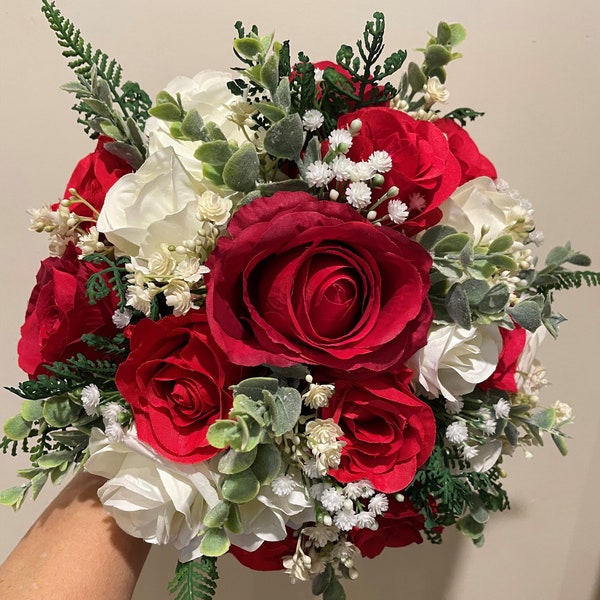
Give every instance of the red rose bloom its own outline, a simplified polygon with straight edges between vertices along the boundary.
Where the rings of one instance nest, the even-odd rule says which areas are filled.
[[[479,150],[477,146],[465,129],[451,119],[439,119],[433,123],[446,135],[451,152],[457,159],[460,165],[461,171],[461,176],[460,185],[481,176],[486,176],[492,179],[497,179],[497,173],[494,166]]]
[[[429,458],[435,442],[435,420],[431,408],[412,394],[407,386],[411,373],[406,371],[402,378],[385,375],[356,377],[356,381],[346,378],[335,380],[335,392],[328,405],[320,411],[323,419],[331,418],[340,426],[344,433],[341,439],[347,443],[342,450],[339,468],[330,470],[330,474],[340,482],[347,483],[365,479],[370,480],[376,489],[385,493],[393,493],[404,489],[413,479],[417,469]]]
[[[228,225],[229,238],[221,237],[207,264],[211,272],[207,278],[207,316],[215,339],[233,362],[245,365],[270,364],[282,367],[304,362],[345,370],[364,368],[376,371],[387,369],[402,362],[425,344],[432,311],[427,297],[431,259],[421,246],[394,230],[373,226],[348,205],[316,200],[309,194],[280,192],[269,198],[260,198],[239,209]]]
[[[127,162],[111,153],[105,149],[105,143],[114,141],[110,138],[105,136],[99,136],[95,151],[78,162],[68,182],[63,196],[68,199],[71,195],[69,189],[74,188],[78,194],[93,206],[99,212],[103,205],[106,194],[116,181],[133,170]],[[92,212],[88,207],[80,203],[73,203],[70,207],[70,211],[82,217],[93,217]],[[57,208],[59,204],[54,204],[53,209]]]
[[[99,358],[98,354],[80,339],[82,335],[88,333],[113,337],[117,331],[112,322],[112,316],[117,307],[117,299],[113,293],[93,305],[89,304],[86,295],[86,285],[90,276],[100,269],[91,263],[79,260],[77,251],[71,243],[66,249],[62,257],[49,257],[42,262],[36,278],[36,283],[29,300],[18,346],[19,365],[31,378],[46,372],[44,365],[66,360],[80,352],[90,358]]]
[[[407,221],[400,227],[406,232],[412,234],[437,223],[442,216],[438,208],[458,187],[461,175],[459,164],[451,152],[444,134],[430,122],[415,120],[405,113],[386,107],[362,108],[343,116],[338,121],[338,128],[346,128],[355,119],[360,119],[363,124],[359,134],[355,136],[347,156],[355,161],[367,161],[374,151],[386,151],[392,158],[392,169],[384,175],[384,191],[395,185],[399,190],[398,199],[406,203],[410,211]],[[379,216],[387,213],[387,200],[378,208]]]
[[[275,571],[283,569],[283,558],[294,554],[297,542],[297,537],[292,529],[287,528],[288,535],[284,540],[273,542],[263,542],[255,551],[248,551],[233,545],[230,546],[230,552],[242,565],[253,570],[260,571]]]
[[[523,351],[526,341],[526,330],[517,324],[512,331],[505,328],[500,328],[503,344],[495,372],[485,381],[479,384],[479,387],[486,391],[492,389],[502,390],[511,393],[517,393],[518,391],[515,379],[516,370],[519,358]]]
[[[364,557],[373,558],[380,554],[385,547],[403,547],[413,543],[419,543],[423,541],[421,532],[424,528],[425,517],[418,513],[409,501],[400,502],[389,496],[389,509],[384,515],[377,517],[378,529],[374,531],[368,528],[358,529],[354,528],[349,534],[349,540],[357,546]]]
[[[182,317],[168,316],[158,321],[144,319],[132,328],[130,343],[131,353],[118,369],[116,379],[117,388],[131,406],[139,438],[150,445],[160,454],[173,461],[187,463],[201,462],[215,455],[219,450],[211,446],[206,439],[207,429],[215,420],[226,417],[232,405],[232,396],[228,387],[244,379],[241,368],[230,364],[211,336],[204,313],[195,310]]]

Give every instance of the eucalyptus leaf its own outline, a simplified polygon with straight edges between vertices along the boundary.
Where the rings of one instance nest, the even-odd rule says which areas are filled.
[[[254,104],[254,105],[260,113],[264,115],[267,119],[273,123],[278,122],[286,116],[286,112],[282,109],[272,104],[264,102],[259,102]]]
[[[456,282],[450,289],[445,300],[445,306],[448,313],[455,323],[466,329],[471,328],[472,324],[468,297],[461,284]]]
[[[326,588],[323,593],[323,600],[346,600],[346,595],[342,585],[336,577],[332,576],[328,586]]]
[[[230,509],[233,505],[229,502],[225,501],[220,501],[207,512],[203,520],[204,525],[210,528],[219,528],[224,526],[229,515]]]
[[[181,133],[187,138],[192,141],[206,141],[206,136],[204,122],[199,112],[194,108],[187,112],[186,115],[181,124]]]
[[[449,253],[459,253],[465,246],[465,245],[470,243],[470,237],[464,233],[455,233],[445,237],[436,243],[433,249],[436,255],[440,256]]]
[[[516,262],[512,257],[502,254],[490,255],[487,260],[496,267],[504,271],[510,271],[512,272],[517,270],[518,266]]]
[[[209,528],[203,536],[200,542],[199,549],[202,555],[212,557],[217,557],[226,553],[230,547],[230,542],[226,532],[225,532],[223,528]]]
[[[506,234],[497,238],[491,242],[488,248],[488,253],[500,253],[504,252],[508,250],[512,247],[514,241],[511,235]]]
[[[227,519],[224,526],[234,534],[239,534],[243,533],[243,525],[240,510],[238,504],[231,504],[229,514]]]
[[[4,425],[4,432],[7,438],[16,441],[27,438],[31,430],[31,422],[24,420],[20,413],[8,419]]]
[[[272,97],[274,97],[279,83],[279,60],[277,54],[271,54],[267,59],[261,68],[260,77],[263,84],[270,92]]]
[[[415,62],[410,62],[408,66],[408,80],[413,90],[420,92],[427,83],[427,78],[419,66]]]
[[[271,483],[278,475],[281,469],[283,463],[281,454],[277,447],[271,443],[257,445],[256,457],[251,468],[261,485],[266,485]]]
[[[93,113],[103,117],[110,118],[112,117],[112,112],[110,107],[104,101],[93,98],[87,98],[81,102],[83,105],[90,109]]]
[[[562,456],[566,456],[568,453],[568,448],[566,442],[565,436],[558,434],[552,434],[551,437],[553,441],[557,447]]]
[[[483,523],[477,522],[469,513],[457,521],[456,525],[459,530],[466,536],[473,539],[479,538],[483,533],[485,527]]]
[[[41,456],[37,459],[37,463],[41,468],[46,469],[52,469],[56,467],[60,467],[66,463],[67,464],[72,461],[73,457],[73,453],[70,451],[64,450],[49,453]]]
[[[48,471],[41,471],[35,476],[31,480],[31,486],[32,496],[34,500],[36,499],[43,488],[48,479]]]
[[[18,510],[23,501],[28,490],[28,485],[22,486],[16,486],[8,488],[4,490],[0,491],[0,505],[10,506]]]
[[[81,411],[81,407],[73,403],[67,398],[63,396],[59,396],[47,399],[44,403],[43,410],[43,417],[49,425],[53,427],[63,428],[74,422],[78,417]]]
[[[419,242],[426,250],[430,251],[443,239],[458,232],[452,227],[444,225],[437,225],[427,230],[420,238]]]
[[[515,448],[518,444],[518,431],[514,424],[508,421],[504,429],[504,433],[510,444]]]
[[[230,449],[221,456],[218,463],[218,471],[223,474],[230,475],[239,473],[251,467],[257,455],[257,449],[256,447],[247,452],[238,452],[234,449]]]
[[[243,394],[247,396],[255,402],[262,401],[263,397],[263,390],[266,390],[272,393],[276,393],[279,388],[279,383],[277,379],[270,377],[256,377],[243,380],[239,384],[232,386],[235,395],[239,394]]]
[[[293,192],[302,191],[306,192],[310,189],[308,185],[305,181],[297,179],[288,179],[283,181],[271,182],[259,185],[260,196],[265,197],[269,197],[277,192],[282,191]]]
[[[534,332],[542,324],[541,311],[540,307],[537,302],[530,300],[525,300],[507,309],[508,314],[512,317],[514,321],[529,331]]]
[[[301,412],[302,406],[302,398],[299,392],[295,388],[281,387],[274,395],[267,392],[264,393],[265,404],[268,406],[271,418],[271,422],[274,435],[278,436],[291,431],[297,422]]]
[[[432,69],[443,67],[449,63],[451,59],[451,53],[443,45],[437,44],[432,44],[425,49],[425,59],[428,66]]]
[[[550,430],[556,422],[556,412],[554,408],[549,408],[537,412],[533,414],[530,418],[528,422],[541,429],[546,430]]]
[[[276,90],[275,94],[273,97],[273,101],[276,106],[282,109],[287,113],[289,111],[291,104],[290,83],[288,78],[282,78],[279,83]]]
[[[478,310],[485,314],[491,314],[498,313],[504,310],[509,301],[510,295],[508,287],[504,284],[497,284],[488,291],[478,306]]]
[[[489,290],[490,288],[487,282],[483,280],[473,279],[467,279],[461,284],[464,291],[471,306],[477,306],[483,299]]]
[[[230,417],[233,418],[246,414],[258,423],[260,426],[264,426],[265,422],[263,416],[263,410],[262,405],[254,401],[244,394],[236,394],[234,398],[232,411],[230,411]]]
[[[227,139],[225,135],[221,129],[215,122],[210,121],[205,124],[205,128],[206,134],[210,141],[226,141]]]
[[[223,140],[218,140],[216,141],[206,142],[200,145],[194,153],[194,157],[202,162],[210,164],[214,166],[222,166],[226,164],[228,160],[232,157],[233,151],[228,142]]]
[[[284,159],[295,160],[299,158],[304,142],[304,134],[302,122],[300,117],[296,112],[285,117],[270,127],[266,134],[264,140],[264,147],[267,152],[275,157]]]
[[[236,421],[230,420],[218,420],[210,426],[207,432],[207,439],[211,446],[221,449],[222,448],[226,448],[229,444],[231,436],[237,434],[237,425]]]
[[[144,158],[140,150],[130,144],[117,141],[107,142],[104,147],[110,153],[126,161],[129,165],[135,169],[137,169],[144,163]]]
[[[571,254],[571,251],[568,247],[559,246],[551,249],[547,256],[545,261],[547,265],[553,265],[557,266],[562,264],[567,261]]]
[[[250,59],[262,52],[262,45],[258,39],[254,38],[245,37],[236,39],[233,44],[235,50],[240,54],[245,57]]]
[[[227,475],[222,482],[221,491],[224,499],[228,500],[236,504],[243,504],[250,501],[256,497],[260,489],[260,482],[251,470],[247,470],[233,475]]]
[[[181,109],[176,103],[165,102],[165,103],[155,105],[148,111],[150,115],[156,118],[167,122],[180,121],[183,116]]]
[[[224,166],[223,173],[223,181],[231,190],[247,193],[254,189],[260,172],[260,164],[256,148],[253,143],[247,142],[240,147],[231,157]]]

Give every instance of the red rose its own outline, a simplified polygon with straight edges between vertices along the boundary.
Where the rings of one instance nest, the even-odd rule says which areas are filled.
[[[112,321],[112,316],[117,307],[117,298],[112,294],[93,305],[89,304],[86,295],[86,285],[90,276],[99,270],[95,265],[79,260],[75,247],[70,243],[61,257],[50,257],[42,261],[36,280],[36,284],[29,299],[24,323],[21,329],[21,338],[18,344],[19,365],[31,378],[45,372],[44,365],[66,360],[80,352],[90,358],[97,358],[98,354],[80,339],[83,334],[90,333],[112,337],[117,331]]]
[[[116,181],[133,170],[127,162],[111,153],[105,149],[105,143],[114,141],[110,138],[105,136],[99,136],[95,151],[78,162],[68,182],[63,196],[68,199],[71,195],[69,189],[74,188],[78,194],[93,206],[99,212],[102,208],[106,194]],[[70,211],[82,217],[93,217],[92,211],[86,206],[80,203],[73,203],[70,207]],[[52,207],[57,208],[58,204]]]
[[[219,450],[211,446],[206,439],[207,429],[215,420],[226,417],[232,405],[232,395],[228,388],[243,379],[241,368],[230,364],[211,336],[204,312],[194,310],[183,316],[168,316],[158,321],[144,319],[132,328],[130,343],[131,353],[118,369],[116,379],[117,388],[131,406],[139,438],[150,445],[160,454],[173,461],[187,463],[201,462],[215,455]]]
[[[364,557],[373,558],[380,554],[385,547],[402,547],[414,543],[421,543],[423,539],[421,533],[424,528],[425,517],[418,513],[409,501],[400,502],[389,496],[389,510],[382,516],[377,517],[378,529],[374,531],[368,528],[358,529],[354,528],[349,535],[350,541],[356,545]]]
[[[207,315],[213,335],[232,361],[239,364],[288,366],[299,363],[317,364],[344,370],[367,369],[380,371],[401,363],[425,344],[432,313],[427,297],[431,259],[421,246],[394,230],[373,226],[348,205],[318,200],[303,192],[288,193],[280,192],[269,198],[260,198],[239,209],[228,225],[229,238],[221,237],[207,264],[210,270],[207,280]]]
[[[496,369],[492,375],[485,381],[479,384],[479,387],[486,391],[492,388],[505,391],[511,393],[517,393],[518,391],[515,379],[516,370],[519,358],[523,351],[526,341],[526,330],[517,325],[512,331],[505,328],[500,328],[503,344]]]
[[[365,479],[370,480],[376,489],[385,493],[392,493],[402,490],[411,483],[418,468],[429,458],[435,442],[435,420],[431,408],[411,393],[407,385],[411,375],[408,371],[401,378],[384,375],[355,377],[356,381],[346,378],[335,380],[335,392],[327,407],[321,410],[321,418],[332,418],[341,428],[344,433],[341,439],[347,443],[342,450],[339,469],[330,470],[330,474],[340,482],[347,483]]]
[[[230,553],[243,565],[248,568],[258,571],[275,571],[283,569],[283,558],[294,554],[297,543],[297,537],[291,529],[287,528],[288,535],[284,540],[273,542],[263,542],[255,551],[248,551],[233,545],[230,546]]]
[[[393,165],[390,171],[383,174],[385,179],[383,192],[395,185],[399,190],[398,198],[410,208],[408,220],[400,227],[410,235],[437,223],[442,215],[438,208],[457,188],[461,177],[459,164],[451,152],[444,134],[430,122],[415,120],[405,113],[386,107],[362,108],[343,116],[338,121],[338,128],[346,128],[355,119],[360,119],[363,124],[359,134],[354,137],[352,145],[347,155],[354,161],[367,161],[374,151],[386,151],[391,157]],[[380,215],[387,214],[386,201],[378,209]]]
[[[497,173],[494,166],[479,150],[477,146],[465,129],[451,119],[439,119],[433,123],[446,135],[451,152],[457,159],[460,165],[461,171],[461,176],[460,185],[481,176],[486,176],[492,179],[497,179]]]

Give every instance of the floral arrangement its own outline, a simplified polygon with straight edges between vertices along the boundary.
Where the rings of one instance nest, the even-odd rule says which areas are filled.
[[[559,402],[546,409],[538,401],[547,377],[535,354],[546,332],[555,337],[563,317],[552,309],[553,291],[600,282],[600,274],[585,269],[591,261],[568,245],[552,249],[540,268],[534,249],[542,243],[530,203],[500,177],[464,128],[482,113],[462,107],[444,115],[439,107],[447,102],[446,70],[466,32],[460,25],[441,22],[421,52],[424,60],[404,67],[406,51],[383,55],[384,16],[376,12],[354,48],[342,45],[334,62],[312,62],[302,51],[294,64],[289,45],[237,23],[234,52],[241,65],[230,74],[206,71],[169,82],[153,103],[136,82],[122,82],[121,66],[100,51],[94,51],[51,1],[42,0],[43,10],[78,80],[63,87],[75,96],[78,119],[98,145],[76,166],[61,200],[32,212],[32,230],[50,234],[50,256],[42,262],[26,313],[18,349],[20,365],[30,378],[12,390],[22,398],[21,411],[4,425],[3,451],[30,453],[31,467],[18,472],[27,482],[0,493],[0,502],[17,509],[29,493],[35,498],[49,478],[56,485],[74,468],[83,468],[108,480],[99,490],[100,501],[123,530],[152,544],[172,544],[180,553],[170,590],[176,598],[212,598],[216,588],[216,557],[229,552],[252,570],[286,570],[293,582],[311,580],[313,593],[329,600],[346,598],[340,580],[357,578],[354,556],[376,557],[385,548],[441,540],[444,528],[454,525],[480,546],[490,513],[510,508],[502,483],[505,459],[519,449],[527,454],[548,437],[566,454],[564,427],[572,421],[571,407]]]

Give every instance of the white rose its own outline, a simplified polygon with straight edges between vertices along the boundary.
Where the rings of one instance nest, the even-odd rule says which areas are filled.
[[[473,391],[476,384],[486,380],[495,370],[502,345],[502,339],[498,327],[494,325],[488,325],[465,329],[455,325],[433,325],[429,332],[426,346],[414,355],[406,364],[417,373],[419,383],[431,397],[442,396],[452,402],[458,402],[458,397]]]
[[[287,537],[286,525],[296,529],[304,522],[315,521],[314,504],[307,489],[302,482],[301,476],[297,472],[291,471],[287,474],[294,478],[297,485],[287,496],[278,496],[269,485],[262,486],[260,492],[256,498],[250,502],[239,506],[244,530],[242,534],[237,535],[229,534],[229,538],[233,544],[247,551],[255,551],[264,541],[281,541]]]
[[[468,182],[459,187],[440,207],[443,213],[441,224],[454,227],[457,231],[467,233],[478,243],[489,243],[501,235],[508,233],[517,241],[524,241],[535,227],[531,219],[532,211],[521,204],[518,200],[518,194],[498,190],[493,180],[487,177],[479,177]],[[485,233],[481,235],[483,229]]]
[[[153,544],[171,544],[178,550],[180,561],[188,561],[200,556],[198,535],[202,528],[202,521],[207,511],[220,501],[207,463],[199,463],[194,465],[173,463],[159,456],[146,445],[139,441],[132,431],[126,432],[121,442],[111,443],[99,429],[94,429],[90,439],[90,456],[84,468],[89,472],[109,479],[98,491],[98,495],[105,509],[125,532]]]
[[[194,239],[201,225],[196,216],[198,198],[207,188],[190,176],[172,148],[167,148],[150,156],[137,172],[123,176],[108,192],[96,226],[116,248],[118,254],[131,256],[135,267],[143,270],[154,253],[159,252],[164,244],[178,246],[185,240]]]
[[[233,105],[240,100],[232,94],[227,87],[227,83],[232,80],[232,76],[226,73],[211,71],[202,71],[192,78],[181,76],[177,77],[167,84],[165,90],[175,98],[179,93],[184,110],[197,109],[205,124],[211,121],[221,128],[228,140],[242,143],[246,140],[240,128],[229,118]],[[203,180],[202,163],[193,156],[200,142],[194,142],[179,140],[171,136],[168,122],[152,118],[146,124],[146,132],[149,137],[149,150],[151,154],[168,147],[172,147],[188,171],[197,179]]]

